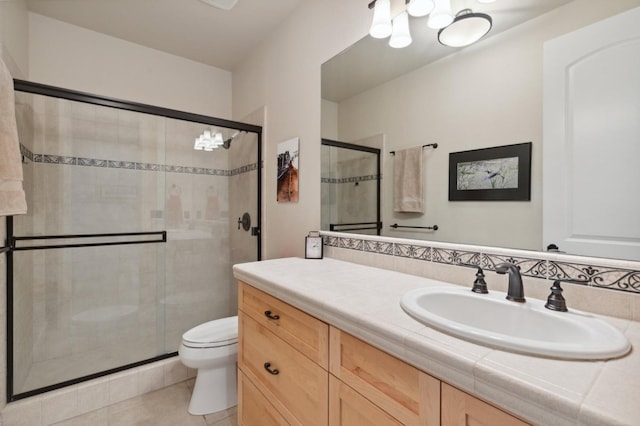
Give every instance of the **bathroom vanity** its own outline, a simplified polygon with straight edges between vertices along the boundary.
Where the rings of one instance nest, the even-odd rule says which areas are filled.
[[[315,260],[289,258],[235,265],[234,274],[239,281],[239,338],[238,359],[239,425],[291,424],[310,425],[370,424],[383,425],[460,425],[472,423],[510,425],[541,424],[631,424],[640,418],[640,409],[632,402],[633,379],[617,372],[640,366],[635,354],[611,361],[571,361],[529,356],[502,351],[460,340],[427,327],[411,318],[401,309],[399,301],[403,293],[412,289],[447,284],[438,281],[331,259]],[[640,327],[636,322],[608,319],[627,331],[628,337],[639,336]],[[610,374],[616,375],[617,384],[607,383]],[[628,393],[620,399],[619,392]]]

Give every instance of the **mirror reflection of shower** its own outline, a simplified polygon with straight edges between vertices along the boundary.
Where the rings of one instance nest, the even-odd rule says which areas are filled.
[[[380,148],[364,145],[365,143],[381,146],[381,141],[373,137],[358,144],[322,139],[321,195],[322,199],[321,226],[322,230],[345,232],[356,232],[366,234],[379,235],[382,229],[380,206],[381,152]]]

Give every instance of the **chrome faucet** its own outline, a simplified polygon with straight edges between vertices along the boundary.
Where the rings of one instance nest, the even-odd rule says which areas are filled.
[[[497,265],[495,271],[499,274],[509,274],[508,289],[506,299],[516,302],[524,303],[525,301],[523,285],[519,267],[511,263],[505,263],[507,262]]]

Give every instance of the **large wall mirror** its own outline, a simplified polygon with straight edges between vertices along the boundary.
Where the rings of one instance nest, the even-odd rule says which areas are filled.
[[[466,8],[492,15],[494,27],[487,36],[472,46],[456,49],[438,44],[436,30],[427,29],[426,18],[409,18],[413,44],[403,49],[390,48],[387,39],[377,39],[367,36],[322,65],[322,138],[348,143],[365,140],[376,140],[381,150],[382,169],[381,190],[381,235],[394,237],[545,251],[550,242],[543,232],[543,219],[550,209],[542,204],[548,184],[558,186],[562,181],[550,182],[542,177],[545,172],[543,148],[546,97],[545,78],[545,46],[560,38],[640,6],[640,0],[500,0],[488,4],[473,0],[451,0],[454,12]],[[450,153],[531,142],[531,200],[505,201],[449,201],[448,181]],[[424,172],[424,213],[398,213],[392,207],[394,158],[390,151],[437,143],[438,149],[426,148],[422,151]],[[598,181],[617,193],[638,199],[640,179],[610,182],[602,175]],[[638,248],[627,254],[593,251],[581,252],[558,245],[560,250],[575,254],[640,260]],[[640,219],[629,221],[633,229],[622,230],[623,238],[640,248]],[[618,167],[637,169],[637,154],[631,161]],[[573,182],[571,195],[580,192],[581,182]],[[616,209],[611,206],[600,206],[595,199],[592,209]],[[639,103],[632,107],[637,121]],[[427,229],[434,224],[439,225],[437,230]],[[334,160],[324,155],[322,162]],[[636,201],[635,217],[640,217]],[[392,228],[395,223],[408,228]]]

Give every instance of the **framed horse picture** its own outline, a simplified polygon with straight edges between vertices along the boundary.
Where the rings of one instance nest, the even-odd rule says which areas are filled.
[[[298,202],[299,194],[298,190],[299,186],[299,138],[294,138],[278,144],[277,153],[277,202]]]

